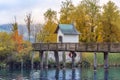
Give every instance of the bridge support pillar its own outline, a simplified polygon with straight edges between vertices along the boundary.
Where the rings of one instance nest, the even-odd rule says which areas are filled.
[[[42,70],[43,66],[43,51],[39,51],[40,63],[40,67]]]
[[[94,56],[94,70],[98,69],[97,68],[97,55],[95,51]]]
[[[72,68],[75,68],[75,55],[74,57],[75,53],[74,51],[71,51],[72,55]]]
[[[56,63],[56,67],[59,68],[59,58],[58,51],[54,51],[54,54]]]
[[[32,51],[31,55],[32,53],[31,60],[31,68],[33,71],[34,65],[34,51]]]
[[[48,51],[46,51],[45,54],[45,68],[48,68]]]
[[[66,55],[64,50],[62,55],[63,61],[63,69],[66,65]]]
[[[78,60],[80,61],[79,64],[80,62],[79,66],[82,67],[82,52],[80,52],[79,55],[80,59]]]
[[[109,65],[108,64],[108,52],[104,52],[104,69],[108,69]]]

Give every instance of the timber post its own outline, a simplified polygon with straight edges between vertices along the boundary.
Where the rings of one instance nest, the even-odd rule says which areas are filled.
[[[43,66],[43,51],[39,51],[40,63],[40,67],[42,70]]]
[[[45,54],[45,68],[48,68],[48,51],[46,51]]]
[[[62,54],[63,62],[63,69],[66,65],[66,55],[64,50]]]
[[[54,55],[56,63],[56,67],[59,68],[59,58],[58,51],[54,51]]]
[[[71,51],[72,55],[72,68],[76,67],[75,66],[75,55],[74,57],[75,53],[74,51]]]
[[[32,57],[31,62],[31,68],[33,71],[34,65],[34,51],[32,51],[32,54],[31,59]]]
[[[107,69],[108,69],[109,65],[108,64],[108,52],[104,52],[104,68]]]
[[[98,69],[97,68],[97,55],[95,51],[94,53],[94,70]]]
[[[80,52],[79,55],[80,59],[79,60],[79,67],[82,67],[82,52]]]

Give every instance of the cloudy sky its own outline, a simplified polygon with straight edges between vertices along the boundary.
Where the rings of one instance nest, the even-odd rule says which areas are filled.
[[[0,24],[10,23],[14,22],[14,16],[18,17],[17,18],[17,22],[20,24],[25,24],[24,19],[26,14],[31,13],[32,13],[32,15],[34,23],[44,23],[44,17],[43,15],[46,10],[50,8],[58,12],[59,12],[61,4],[62,1],[66,1],[64,0],[0,0]],[[77,5],[78,4],[80,0],[72,0],[74,5]],[[118,0],[111,0],[114,1],[120,8],[119,4],[120,6],[120,1]],[[100,0],[100,4],[103,4],[107,2],[109,0]]]

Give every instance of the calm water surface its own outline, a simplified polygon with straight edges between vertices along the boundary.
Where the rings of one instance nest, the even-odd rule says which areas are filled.
[[[113,68],[109,68],[109,70],[105,70],[102,68],[98,68],[97,71],[92,70],[94,69],[88,68],[89,69],[81,68],[83,69],[79,68],[72,69],[66,68],[65,70],[59,69],[52,69],[36,70],[16,70],[12,71],[6,70],[0,70],[0,80],[120,80],[120,68],[116,67],[118,68],[115,67]]]

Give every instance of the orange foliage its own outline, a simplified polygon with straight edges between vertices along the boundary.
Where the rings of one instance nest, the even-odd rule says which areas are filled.
[[[23,42],[23,36],[21,35],[19,35],[18,30],[15,30],[12,36],[13,41],[14,39],[15,45],[15,50],[19,53],[23,48],[23,44],[22,46]]]

